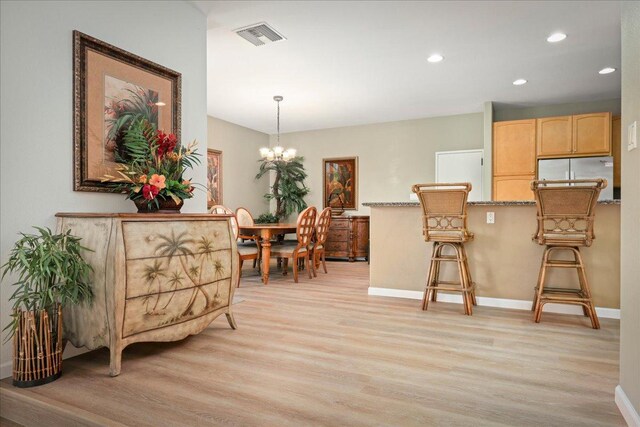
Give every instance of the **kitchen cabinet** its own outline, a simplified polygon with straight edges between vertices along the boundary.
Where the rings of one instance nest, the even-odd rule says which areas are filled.
[[[572,135],[573,151],[572,156],[610,155],[611,151],[611,124],[612,122],[611,113],[594,113],[592,114],[572,115]]]
[[[369,216],[360,216],[351,215],[347,216],[335,216],[331,218],[331,222],[326,242],[325,257],[346,258],[352,263],[358,257],[362,257],[368,260],[369,252]]]
[[[553,157],[570,156],[573,150],[572,139],[572,116],[561,116],[559,117],[547,117],[536,120],[536,137],[537,153],[538,157]]]
[[[621,187],[621,117],[613,117],[612,122],[612,139],[611,137],[612,154],[614,161],[614,170],[613,187]]]
[[[535,174],[536,160],[536,122],[534,118],[530,120],[519,120],[513,121],[495,122],[493,126],[493,176],[507,176],[531,174]]]
[[[534,195],[531,189],[531,181],[535,180],[535,174],[528,174],[530,175],[506,176],[494,176],[493,183],[493,200],[498,201],[529,200],[534,200]]]
[[[536,120],[536,141],[538,158],[554,158],[609,155],[611,151],[611,113],[605,112],[567,116],[541,118]]]

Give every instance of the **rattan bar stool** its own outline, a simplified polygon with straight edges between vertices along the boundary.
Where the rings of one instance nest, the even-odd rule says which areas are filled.
[[[535,323],[540,322],[544,304],[549,303],[573,304],[582,306],[584,315],[590,317],[593,329],[599,329],[600,325],[592,299],[583,261],[579,247],[590,247],[594,238],[594,210],[600,191],[607,186],[607,181],[602,178],[592,180],[575,180],[533,181],[531,187],[535,195],[537,210],[537,230],[532,239],[540,245],[546,245],[543,255],[532,307]],[[579,289],[546,286],[545,281],[548,268],[576,268],[578,277]],[[574,260],[564,260],[552,257],[553,254],[569,252]]]
[[[472,315],[472,306],[476,305],[475,290],[475,285],[472,280],[468,265],[468,261],[464,243],[473,239],[473,234],[467,230],[467,200],[471,187],[470,183],[434,183],[430,184],[417,184],[412,187],[413,192],[418,195],[423,211],[423,234],[426,242],[432,242],[433,246],[422,306],[423,311],[428,309],[429,300],[436,302],[438,291],[453,291],[462,293],[465,315]],[[458,268],[459,282],[440,280],[440,263],[444,262],[456,262]],[[446,255],[443,250],[447,247],[453,249],[454,255]]]

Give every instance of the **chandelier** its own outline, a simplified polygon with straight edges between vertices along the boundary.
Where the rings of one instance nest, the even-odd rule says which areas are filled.
[[[273,98],[277,103],[277,145],[271,149],[267,147],[260,148],[260,154],[262,158],[268,161],[284,161],[286,162],[295,158],[296,156],[296,149],[289,149],[285,150],[280,144],[280,103],[284,98],[281,96],[274,96]]]

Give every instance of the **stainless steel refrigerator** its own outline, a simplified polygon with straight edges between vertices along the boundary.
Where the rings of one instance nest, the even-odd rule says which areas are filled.
[[[579,158],[555,159],[538,160],[538,179],[555,180],[580,179],[602,178],[606,179],[608,184],[606,188],[600,192],[599,200],[613,199],[613,157],[583,157]]]

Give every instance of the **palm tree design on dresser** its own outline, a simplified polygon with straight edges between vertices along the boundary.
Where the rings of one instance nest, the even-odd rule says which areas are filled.
[[[152,315],[157,314],[156,310],[160,297],[162,289],[160,278],[162,277],[166,277],[165,270],[162,266],[162,264],[158,259],[154,259],[153,265],[147,265],[144,270],[144,277],[148,286],[148,294],[144,298],[146,313]],[[153,293],[153,287],[154,283],[157,284],[157,292]],[[151,309],[149,308],[152,298],[156,298]]]
[[[224,278],[225,270],[223,262],[215,257],[217,250],[213,241],[204,235],[198,240],[193,239],[185,232],[176,235],[173,229],[170,236],[159,235],[161,242],[155,247],[155,253],[162,257],[166,257],[167,261],[155,259],[152,264],[145,266],[143,279],[147,282],[149,295],[145,296],[145,306],[147,315],[163,315],[173,300],[176,292],[185,287],[185,283],[190,281],[193,285],[188,301],[184,308],[173,312],[178,314],[162,324],[175,321],[183,317],[195,314],[193,310],[200,295],[204,300],[203,311],[217,306],[221,300],[219,288],[219,281]],[[204,286],[212,282],[203,283],[203,276],[207,271],[211,272],[211,267],[213,268],[215,287],[215,294],[212,299]],[[169,274],[168,271],[174,259],[178,260],[177,269]],[[195,244],[195,252],[189,248]]]

